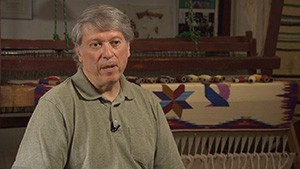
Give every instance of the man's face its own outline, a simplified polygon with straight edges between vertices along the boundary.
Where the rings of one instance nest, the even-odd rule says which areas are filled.
[[[130,53],[130,43],[126,41],[122,33],[118,31],[112,31],[100,32],[94,27],[90,25],[86,25],[84,29],[84,33],[82,37],[81,45],[76,47],[76,51],[80,62],[81,62],[83,71],[87,77],[96,88],[108,85],[114,85],[119,79],[121,75],[124,71],[126,67]]]

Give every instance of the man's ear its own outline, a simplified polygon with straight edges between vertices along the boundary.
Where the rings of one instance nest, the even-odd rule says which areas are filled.
[[[130,42],[128,42],[127,46],[128,44],[128,57],[132,56],[131,55],[130,46]]]
[[[76,44],[74,48],[77,55],[80,56],[81,54],[80,50],[79,45]]]
[[[78,60],[81,62],[82,53],[80,49],[80,46],[79,45],[75,45],[75,49],[74,47],[77,57],[78,55]]]

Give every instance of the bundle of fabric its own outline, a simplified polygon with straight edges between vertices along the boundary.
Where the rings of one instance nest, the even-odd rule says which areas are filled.
[[[41,79],[35,80],[10,80],[7,85],[4,85],[0,86],[0,113],[30,113],[32,112],[40,97],[54,86],[55,86],[62,82],[64,80],[60,77],[56,76],[48,76],[46,77]]]
[[[29,112],[33,110],[34,108],[34,93],[35,87],[31,85],[3,85],[1,86],[0,87],[0,113],[6,113],[25,112]]]
[[[61,77],[57,76],[50,76],[40,79],[39,80],[38,84],[35,89],[34,99],[35,103],[35,105],[37,104],[40,98],[41,97],[48,91],[53,87],[61,83],[64,80]]]

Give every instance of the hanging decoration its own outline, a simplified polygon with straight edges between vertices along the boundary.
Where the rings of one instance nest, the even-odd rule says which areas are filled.
[[[63,0],[63,13],[64,29],[64,36],[66,44],[66,50],[70,49],[69,48],[70,39],[67,28],[67,13],[66,4],[66,0]],[[54,29],[53,40],[60,40],[60,38],[57,32],[57,18],[58,20],[57,14],[58,4],[58,0],[55,0],[54,8],[55,6],[54,13]]]
[[[58,34],[57,33],[57,0],[55,0],[54,9],[54,29],[53,40],[59,40],[60,39]]]
[[[64,27],[65,31],[64,29],[65,40],[67,47],[67,51],[69,49],[69,45],[70,39],[67,29],[67,15],[66,4],[66,0],[63,0],[63,6],[64,20]]]
[[[189,30],[181,33],[176,36],[176,37],[181,38],[188,38],[194,42],[195,48],[197,51],[198,49],[198,45],[200,38],[200,34],[195,29],[196,24],[195,19],[195,15],[193,9],[193,0],[187,0],[188,8],[188,14],[186,18],[186,22],[188,26]]]
[[[200,38],[200,36],[198,32],[196,32],[195,27],[195,16],[193,10],[193,4],[192,0],[190,0],[188,1],[189,11],[187,19],[187,21],[189,28],[190,38],[194,43],[197,50],[198,48],[198,42]]]

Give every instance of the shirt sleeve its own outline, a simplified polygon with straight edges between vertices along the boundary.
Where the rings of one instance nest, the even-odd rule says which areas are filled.
[[[182,161],[177,147],[173,136],[165,116],[162,109],[158,102],[156,106],[157,114],[157,122],[158,130],[157,143],[157,147],[155,159],[154,166],[155,169],[165,169],[169,168],[176,169],[185,169],[185,168]]]
[[[67,135],[66,129],[63,116],[59,110],[56,105],[49,101],[44,99],[40,99],[38,104],[29,122],[23,138],[22,140],[14,163],[12,169],[25,168],[32,169],[36,168],[43,169],[51,169],[49,168],[58,169],[63,169],[67,159],[68,146]]]

